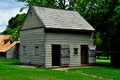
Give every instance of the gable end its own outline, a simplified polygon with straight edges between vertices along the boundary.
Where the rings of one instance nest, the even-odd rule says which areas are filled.
[[[43,22],[41,20],[37,15],[35,12],[35,11],[31,6],[28,11],[25,19],[22,25],[21,30],[25,30],[32,29],[41,28],[42,27],[43,29],[44,25]]]

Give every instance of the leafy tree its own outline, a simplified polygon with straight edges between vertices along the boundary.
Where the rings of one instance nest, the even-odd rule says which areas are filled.
[[[75,8],[75,4],[77,0],[16,0],[14,1],[21,2],[25,2],[26,4],[26,6],[21,9],[21,10],[27,7],[32,5],[36,6],[47,7],[51,8],[64,9],[68,9],[75,10],[72,8]]]
[[[47,7],[53,8],[57,7],[57,3],[55,2],[58,0],[14,0],[18,2],[22,2],[26,3],[26,6],[22,8],[21,8],[20,12],[21,11],[25,8],[32,5],[36,6]]]
[[[120,1],[118,0],[89,0],[83,1],[85,0],[79,0],[77,3],[77,5],[80,5],[76,7],[76,10],[80,12],[80,15],[81,13],[83,17],[84,16],[87,21],[95,28],[97,32],[96,32],[95,36],[97,36],[95,41],[97,41],[97,43],[95,42],[97,46],[101,48],[101,50],[104,50],[107,54],[112,46],[117,44],[117,45],[119,44],[120,46],[120,35],[117,34],[120,34],[120,18],[119,20],[120,14]],[[98,37],[98,31],[100,35]],[[101,45],[102,44],[97,44],[99,43],[98,42],[103,44]],[[101,40],[99,40],[100,38]],[[102,40],[102,42],[100,41]]]
[[[26,15],[27,14],[18,14],[14,17],[13,17],[9,20],[7,28],[2,34],[7,34],[12,36],[13,40],[18,40],[19,36],[19,31],[21,27],[23,22]]]

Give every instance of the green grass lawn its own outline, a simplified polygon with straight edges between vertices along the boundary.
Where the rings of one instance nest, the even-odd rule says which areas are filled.
[[[96,66],[89,68],[82,68],[72,69],[69,71],[73,71],[75,73],[82,73],[80,72],[90,75],[95,75],[99,77],[102,77],[102,79],[106,78],[106,80],[110,80],[111,79],[116,80],[120,80],[120,68],[116,67],[114,67],[111,65],[110,64],[110,59],[108,59],[105,57],[101,57],[100,59],[96,59],[97,66]]]
[[[86,75],[83,74],[79,72],[80,73],[73,73],[73,71],[58,71],[47,69],[38,68],[34,68],[20,67],[21,66],[17,64],[19,64],[19,60],[15,59],[8,59],[0,58],[0,80],[101,80],[101,79]]]
[[[103,64],[110,63],[110,60],[108,59],[97,59],[96,62],[99,63],[103,63],[101,64],[105,63]]]
[[[99,60],[96,56],[96,65],[101,66],[107,66],[107,67],[111,66],[111,60],[109,59],[106,58],[108,57],[100,56]]]
[[[67,71],[59,71],[48,69],[39,68],[35,68],[21,67],[19,64],[19,60],[17,59],[10,59],[0,58],[0,80],[109,80],[111,79],[120,80],[120,70],[118,67],[116,70],[116,68],[100,66],[95,66],[88,68],[74,68]],[[104,60],[103,62],[103,59],[99,59],[99,61],[97,58],[97,63],[107,63],[105,62],[109,63],[109,59],[108,61]]]
[[[120,80],[120,69],[111,68],[109,67],[110,68],[106,67],[95,67],[91,68],[80,68],[70,70],[73,71],[75,73],[81,73],[82,72],[86,74],[88,74],[92,75],[90,74],[98,76],[99,78],[99,76],[103,78],[103,79],[106,78],[107,80],[111,79],[116,80]]]

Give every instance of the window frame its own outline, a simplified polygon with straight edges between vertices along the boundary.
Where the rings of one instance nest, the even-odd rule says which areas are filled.
[[[78,49],[80,48],[73,48],[74,50],[74,55],[78,55]]]
[[[26,55],[26,46],[23,46],[23,54]]]
[[[39,54],[39,46],[35,46],[35,55],[38,56]]]

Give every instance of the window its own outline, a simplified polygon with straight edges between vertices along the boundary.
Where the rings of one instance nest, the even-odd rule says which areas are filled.
[[[26,46],[23,46],[23,54],[26,54]]]
[[[35,55],[38,55],[39,53],[39,47],[37,45],[35,48]]]
[[[74,55],[77,55],[78,53],[78,48],[74,48]]]

